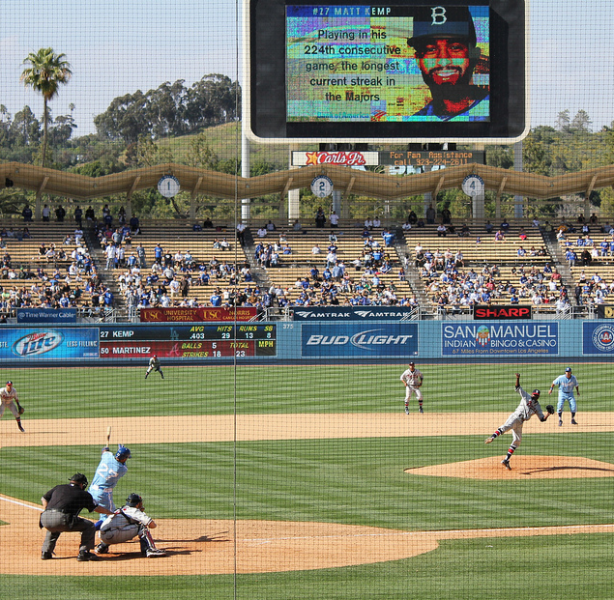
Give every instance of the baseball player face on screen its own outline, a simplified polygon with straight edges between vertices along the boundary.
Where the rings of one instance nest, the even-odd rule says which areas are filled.
[[[488,110],[487,105],[488,89],[471,84],[473,73],[480,56],[480,50],[476,45],[476,32],[472,17],[466,7],[435,6],[421,9],[415,17],[413,35],[408,41],[408,45],[414,48],[416,60],[424,81],[431,93],[432,100],[415,115],[438,117],[443,120],[449,120],[462,115],[473,120],[488,120]],[[482,108],[477,106],[483,102]]]
[[[510,459],[521,443],[524,422],[528,421],[533,415],[537,415],[541,422],[545,422],[550,414],[554,414],[554,407],[548,404],[546,414],[544,414],[539,402],[540,390],[536,389],[530,394],[523,389],[520,385],[520,374],[517,372],[515,388],[521,398],[521,400],[517,408],[508,418],[506,422],[493,433],[490,437],[485,440],[485,444],[490,444],[498,437],[504,433],[511,430],[512,434],[512,442],[509,447],[506,458],[502,460],[502,464],[509,470],[511,470]]]

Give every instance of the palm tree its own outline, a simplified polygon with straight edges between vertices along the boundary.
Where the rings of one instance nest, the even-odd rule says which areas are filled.
[[[30,66],[23,71],[20,80],[27,86],[42,94],[44,100],[43,131],[42,166],[45,166],[47,146],[48,114],[48,102],[58,94],[60,84],[67,84],[71,75],[70,65],[65,59],[65,54],[55,54],[52,48],[42,48],[36,53],[30,53],[23,63]]]

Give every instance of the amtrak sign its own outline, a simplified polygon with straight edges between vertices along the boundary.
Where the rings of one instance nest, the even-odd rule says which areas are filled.
[[[406,307],[394,307],[376,306],[370,307],[366,306],[364,307],[324,307],[300,309],[298,307],[294,312],[294,320],[320,320],[361,321],[376,320],[380,321],[384,320],[405,321],[412,320],[416,317],[414,309]]]

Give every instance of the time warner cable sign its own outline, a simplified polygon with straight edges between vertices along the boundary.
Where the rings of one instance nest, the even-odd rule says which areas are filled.
[[[512,324],[496,322],[484,322],[479,324],[447,324],[442,326],[442,355],[447,356],[496,356],[559,355],[559,334],[558,323],[554,322],[528,323],[520,323]]]
[[[328,323],[321,324],[306,324],[302,326],[302,352],[304,357],[332,357],[374,358],[380,356],[410,357],[418,355],[418,325],[406,323],[379,325],[369,325],[365,323],[351,323],[335,325]]]

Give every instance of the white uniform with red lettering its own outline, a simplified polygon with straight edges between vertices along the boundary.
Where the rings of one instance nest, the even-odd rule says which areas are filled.
[[[405,404],[405,411],[407,415],[409,412],[409,401],[412,394],[415,394],[419,404],[419,409],[422,414],[423,410],[422,404],[423,402],[423,396],[420,388],[424,378],[420,370],[416,369],[414,363],[410,363],[408,369],[404,371],[400,378],[400,380],[406,385]]]
[[[7,381],[5,388],[0,389],[0,419],[1,419],[7,406],[14,416],[16,420],[18,428],[23,434],[25,431],[21,424],[20,411],[20,407],[17,392],[13,386],[11,381]]]
[[[8,387],[9,386],[0,389],[0,398],[1,402],[0,409],[0,418],[2,417],[6,408],[10,410],[17,420],[19,417],[19,413],[18,408],[15,403],[16,400],[18,403],[18,397],[16,389],[12,386]]]

